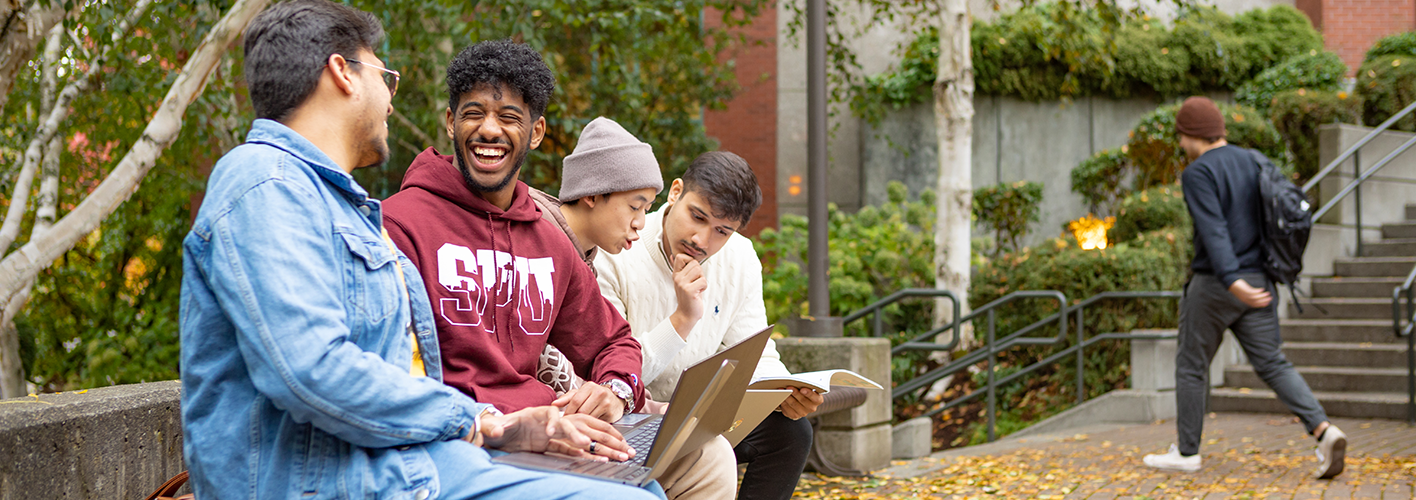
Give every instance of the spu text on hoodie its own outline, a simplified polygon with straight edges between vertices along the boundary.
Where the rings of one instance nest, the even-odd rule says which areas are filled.
[[[552,389],[534,377],[542,353],[548,342],[564,352],[581,378],[598,384],[617,378],[633,387],[636,407],[643,405],[642,353],[627,323],[602,296],[593,273],[559,227],[543,219],[540,210],[529,195],[527,185],[517,180],[511,206],[504,211],[472,192],[451,157],[430,148],[418,155],[405,175],[400,191],[383,203],[385,226],[396,245],[414,262],[426,284],[440,343],[445,382],[481,402],[493,404],[504,413],[549,404],[556,398]]]

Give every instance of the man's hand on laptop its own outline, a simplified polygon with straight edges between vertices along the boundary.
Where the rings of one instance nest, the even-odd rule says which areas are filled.
[[[819,394],[814,390],[809,388],[793,387],[793,393],[784,400],[778,408],[784,415],[793,420],[799,419],[815,411],[824,400],[823,396]]]
[[[587,415],[574,415],[562,416],[559,408],[547,406],[529,408],[503,415],[482,415],[481,420],[481,433],[485,446],[510,452],[523,451],[538,452],[555,451],[576,456],[590,456],[587,452],[593,445],[597,455],[622,460],[632,456],[622,437],[610,424]],[[574,450],[581,450],[581,454],[569,453]]]
[[[552,439],[547,451],[554,452],[574,457],[624,461],[634,456],[637,452],[632,449],[617,430],[611,424],[588,415],[580,414],[562,416],[562,421],[571,423],[582,436],[586,437],[589,441],[575,441],[567,439]]]
[[[577,414],[585,414],[607,422],[613,422],[619,420],[623,415],[625,408],[625,403],[615,395],[613,391],[602,385],[590,383],[586,383],[556,399],[551,404],[556,407],[563,407],[566,415]]]

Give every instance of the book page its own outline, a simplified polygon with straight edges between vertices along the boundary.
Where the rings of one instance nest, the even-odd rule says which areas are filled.
[[[831,385],[845,386],[872,389],[883,389],[883,387],[855,372],[843,369],[797,373],[790,376],[773,376],[754,378],[748,388],[753,389],[779,389],[789,387],[808,387],[820,393],[824,394],[828,392]]]

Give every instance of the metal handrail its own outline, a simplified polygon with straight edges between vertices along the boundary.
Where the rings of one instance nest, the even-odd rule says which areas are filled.
[[[1387,130],[1397,121],[1416,110],[1416,102],[1414,102],[1385,121],[1337,157],[1300,188],[1306,193],[1317,186],[1319,182],[1342,163],[1357,153],[1359,149],[1375,138],[1378,134]]]
[[[961,313],[961,302],[955,294],[948,290],[921,288],[910,288],[897,291],[844,317],[842,326],[849,324],[874,312],[872,324],[872,337],[883,337],[883,309],[887,306],[906,298],[919,297],[927,297],[948,298],[952,304],[953,313],[952,318],[958,318]],[[955,334],[948,348],[952,349],[959,339],[961,322],[952,323]]]
[[[1353,159],[1354,181],[1350,183],[1337,195],[1333,197],[1313,215],[1313,220],[1318,220],[1349,194],[1354,194],[1354,205],[1356,252],[1356,256],[1362,256],[1362,222],[1360,185],[1399,154],[1412,146],[1416,138],[1409,140],[1396,151],[1386,157],[1375,166],[1365,172],[1361,171],[1360,149],[1383,132],[1387,130],[1399,120],[1416,110],[1416,101],[1393,115],[1346,150],[1322,169],[1300,188],[1307,194],[1343,162],[1350,158]]]
[[[1348,194],[1356,190],[1361,183],[1365,181],[1386,165],[1416,144],[1416,137],[1412,137],[1390,153],[1384,157],[1375,165],[1359,175],[1355,180],[1347,185],[1343,189],[1320,208],[1313,216],[1313,220],[1318,220],[1329,211]],[[1358,229],[1360,232],[1360,223]]]
[[[1416,425],[1416,335],[1412,335],[1416,322],[1416,293],[1412,292],[1416,284],[1416,266],[1411,270],[1401,286],[1394,287],[1392,296],[1393,332],[1399,338],[1403,336],[1407,338],[1408,349],[1407,353],[1408,369],[1408,392],[1407,415],[1408,424]],[[1402,314],[1402,293],[1405,293],[1405,315]]]
[[[927,412],[923,416],[929,417],[982,396],[987,395],[988,441],[996,440],[997,387],[1071,355],[1075,355],[1077,404],[1086,400],[1084,373],[1085,347],[1107,340],[1172,338],[1164,335],[1107,333],[1085,338],[1085,308],[1100,301],[1113,299],[1180,298],[1182,293],[1174,291],[1103,292],[1068,306],[1066,295],[1058,291],[1016,291],[999,298],[960,318],[956,300],[955,321],[919,335],[892,348],[892,356],[906,350],[952,350],[958,343],[962,323],[984,318],[988,320],[987,342],[984,346],[942,367],[931,370],[897,386],[892,391],[892,398],[898,398],[916,391],[980,362],[987,362],[988,381],[986,385]],[[1002,378],[996,376],[995,360],[998,354],[1018,345],[1054,345],[1067,340],[1068,320],[1075,313],[1077,343]],[[1058,311],[1000,338],[996,336],[997,308],[1017,301],[1036,298],[1052,299],[1058,302]],[[879,317],[879,309],[910,296],[946,296],[953,298],[952,294],[926,293],[920,288],[895,293],[845,317],[846,323],[858,320],[873,312]],[[1024,337],[1052,323],[1058,323],[1058,334],[1050,337]],[[954,337],[946,344],[921,341],[951,329],[955,331]],[[873,334],[878,337],[884,334],[878,323]]]

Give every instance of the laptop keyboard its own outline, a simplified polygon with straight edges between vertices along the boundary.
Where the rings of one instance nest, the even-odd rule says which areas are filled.
[[[628,480],[647,472],[645,467],[627,462],[622,463],[609,461],[603,462],[585,459],[581,459],[563,468],[564,471],[590,475],[613,479]]]
[[[651,450],[654,440],[658,433],[663,420],[657,419],[638,428],[630,435],[625,437],[629,446],[636,450],[636,456],[622,463],[641,465],[644,464]]]

